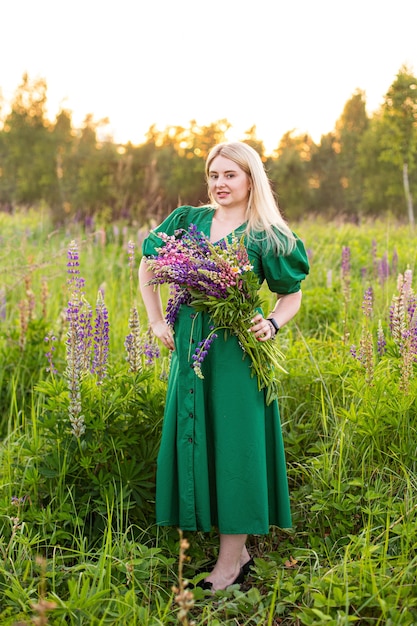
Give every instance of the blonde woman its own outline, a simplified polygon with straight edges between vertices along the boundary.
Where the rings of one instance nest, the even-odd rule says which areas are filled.
[[[219,242],[233,234],[244,235],[247,251],[260,285],[265,281],[276,296],[276,304],[272,311],[255,315],[249,330],[261,341],[272,341],[280,329],[296,315],[301,305],[301,281],[308,275],[309,265],[303,244],[292,232],[284,220],[276,203],[262,162],[257,152],[244,142],[218,144],[209,153],[206,164],[206,174],[210,204],[200,207],[183,206],[178,208],[145,239],[139,277],[142,296],[153,332],[172,353],[172,357],[157,472],[156,515],[158,525],[172,525],[186,531],[210,531],[213,527],[219,531],[220,542],[217,563],[200,585],[214,592],[242,582],[253,562],[246,547],[248,534],[267,534],[271,525],[286,528],[292,527],[285,460],[278,403],[266,404],[264,391],[259,391],[256,378],[251,376],[249,359],[242,359],[242,351],[235,336],[220,333],[212,345],[202,365],[204,380],[195,375],[190,361],[194,348],[210,333],[210,317],[185,305],[180,306],[173,329],[165,320],[159,292],[146,283],[154,276],[146,264],[146,257],[156,254],[156,248],[162,245],[158,232],[169,234],[193,224],[213,242]]]

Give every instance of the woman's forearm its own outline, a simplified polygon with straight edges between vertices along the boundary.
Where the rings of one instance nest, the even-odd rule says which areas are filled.
[[[279,296],[276,304],[273,310],[268,317],[273,317],[279,326],[280,327],[284,326],[287,323],[297,314],[301,306],[302,294],[301,290],[295,293]]]
[[[142,297],[151,327],[156,323],[164,319],[164,317],[161,300],[159,286],[146,284],[154,277],[153,271],[147,267],[146,259],[142,258],[139,268],[139,284]]]
[[[165,320],[162,305],[159,286],[149,285],[148,283],[154,276],[153,271],[149,269],[146,263],[146,259],[143,257],[140,264],[139,271],[139,284],[143,302],[146,310],[150,326],[155,336],[170,350],[174,350],[174,341],[172,331]]]

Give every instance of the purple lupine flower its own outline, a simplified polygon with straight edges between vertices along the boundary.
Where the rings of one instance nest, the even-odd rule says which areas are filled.
[[[84,280],[80,277],[79,264],[79,256],[78,247],[77,243],[73,240],[69,245],[67,253],[67,272],[68,276],[67,283],[69,290],[78,294],[81,294],[84,286]]]
[[[42,281],[41,291],[41,295],[42,313],[43,318],[47,318],[47,302],[49,297],[49,293],[48,284],[45,278]]]
[[[30,499],[29,495],[26,494],[26,495],[20,497],[13,495],[12,494],[11,500],[11,504],[14,506],[21,506],[25,504],[28,500],[30,503]]]
[[[403,275],[399,273],[397,280],[397,286],[398,294],[393,296],[389,310],[390,330],[393,338],[397,345],[401,347],[404,334],[410,327],[411,320],[409,308],[411,302],[411,309],[413,319],[414,317],[414,295],[411,287],[412,277],[412,271],[408,268]]]
[[[92,323],[93,313],[90,304],[83,298],[80,304],[78,315],[78,333],[79,349],[82,360],[82,367],[83,373],[89,371],[91,368],[92,348],[93,342],[93,330]]]
[[[65,374],[68,386],[69,398],[69,416],[72,432],[75,437],[80,438],[85,431],[84,417],[82,413],[81,398],[81,380],[84,373],[89,369],[88,365],[91,342],[91,321],[88,304],[83,297],[84,280],[80,277],[78,248],[76,242],[72,241],[69,246],[67,267],[68,277],[67,283],[70,291],[70,296],[66,312],[68,327],[66,345],[66,357],[67,363]]]
[[[346,276],[350,274],[350,262],[351,256],[350,247],[346,246],[345,245],[342,249],[342,262],[341,267],[343,276]]]
[[[142,350],[145,357],[145,361],[146,365],[152,365],[156,359],[160,357],[160,350],[158,345],[156,342],[153,334],[151,328],[148,328],[145,338],[142,345],[143,345]]]
[[[387,253],[385,252],[381,260],[379,261],[378,266],[378,276],[380,284],[383,285],[389,277],[389,265],[388,260]]]
[[[54,365],[53,360],[53,354],[56,348],[55,347],[54,342],[56,341],[56,337],[52,334],[50,335],[46,335],[44,339],[45,343],[46,343],[50,344],[49,349],[49,350],[45,355],[48,361],[49,365],[50,366],[46,368],[46,371],[51,373],[52,374],[56,374],[57,370]]]
[[[405,329],[402,333],[401,337],[400,350],[401,355],[400,366],[401,377],[400,378],[399,387],[404,393],[408,394],[410,381],[413,375],[413,364],[415,357],[412,350],[413,334],[409,329]]]
[[[412,280],[413,274],[412,276],[412,271],[409,267],[404,273],[402,290],[405,296],[409,296],[408,295],[411,289],[412,284]]]
[[[384,333],[382,326],[381,320],[380,319],[378,323],[377,336],[377,352],[379,356],[383,356],[385,354],[386,350],[386,341]]]
[[[131,240],[129,240],[127,246],[128,258],[129,268],[133,270],[134,265],[135,255],[135,243]]]
[[[342,292],[346,302],[349,298],[350,294],[350,271],[351,267],[350,264],[351,254],[350,247],[344,246],[342,249],[341,272],[342,288]]]
[[[80,341],[79,310],[79,302],[70,300],[68,304],[67,313],[67,317],[69,324],[66,343],[67,353],[67,366],[65,372],[69,390],[69,417],[73,435],[79,439],[85,431],[84,416],[82,415],[81,396],[80,388],[81,384],[81,380],[84,370],[84,356],[82,346],[82,341]]]
[[[133,302],[134,286],[134,278],[133,278],[135,258],[135,243],[131,240],[129,240],[127,246],[128,260],[129,276],[130,294],[130,298]]]
[[[372,336],[371,332],[367,329],[363,328],[361,337],[360,342],[360,346],[359,350],[358,357],[360,361],[363,365],[365,369],[365,379],[368,384],[372,384],[374,375],[374,352],[373,345]]]
[[[212,331],[209,336],[199,343],[197,348],[195,352],[192,356],[193,361],[192,366],[195,372],[199,378],[204,378],[201,368],[203,362],[207,355],[213,341],[217,338],[217,334]]]
[[[372,317],[373,309],[373,300],[374,296],[372,287],[370,286],[365,292],[364,294],[362,306],[363,314],[364,312],[365,317],[370,318]]]
[[[98,384],[101,384],[107,373],[107,366],[109,346],[109,330],[108,311],[103,298],[102,292],[99,289],[97,297],[94,334],[93,359],[91,371],[97,375],[97,380]]]
[[[131,372],[139,372],[142,368],[142,356],[145,356],[145,365],[152,365],[155,359],[160,356],[160,351],[150,327],[145,336],[142,336],[141,327],[137,307],[133,306],[130,311],[129,324],[130,333],[126,336],[124,344],[127,353],[126,358],[129,364]]]
[[[23,350],[26,342],[26,338],[28,330],[29,318],[28,313],[27,300],[21,300],[18,305],[19,309],[20,334],[19,341],[19,345],[21,350]]]
[[[141,368],[141,331],[138,311],[136,306],[132,306],[130,312],[129,320],[128,322],[130,333],[126,336],[124,344],[127,354],[126,359],[129,364],[131,372],[138,372]]]
[[[173,284],[170,287],[170,296],[167,303],[165,319],[170,326],[173,327],[181,305],[185,304],[186,305],[190,303],[191,299],[191,295],[189,291],[177,285]]]
[[[359,359],[356,345],[352,344],[350,348],[350,353],[353,358],[358,360]]]

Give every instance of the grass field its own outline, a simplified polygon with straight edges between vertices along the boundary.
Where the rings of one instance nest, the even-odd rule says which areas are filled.
[[[176,602],[173,584],[182,589],[183,579],[197,580],[198,573],[215,556],[217,536],[187,533],[188,546],[181,544],[177,529],[157,529],[153,521],[154,467],[160,432],[168,363],[166,352],[152,365],[145,364],[146,320],[137,289],[136,273],[143,230],[121,225],[84,233],[76,224],[52,233],[46,216],[33,214],[0,215],[0,427],[2,439],[0,450],[0,623],[4,626],[21,624],[119,625],[202,624],[231,626],[417,624],[417,510],[416,363],[417,347],[415,279],[417,236],[407,228],[388,219],[360,225],[306,221],[292,226],[307,246],[312,270],[303,287],[303,305],[298,317],[279,333],[289,375],[282,375],[280,404],[287,456],[294,525],[292,532],[273,529],[268,537],[250,537],[250,548],[257,565],[244,585],[208,597],[196,588],[190,606],[183,606],[183,593]],[[93,351],[97,335],[108,347],[107,375],[87,374],[71,347],[67,253],[72,240],[77,244],[82,285],[79,302],[92,334],[84,340]],[[134,310],[141,325],[141,352],[133,366],[125,342],[135,327]],[[135,242],[134,258],[128,254],[128,241]],[[74,429],[83,427],[81,437],[74,437]],[[98,323],[108,318],[109,330]]]

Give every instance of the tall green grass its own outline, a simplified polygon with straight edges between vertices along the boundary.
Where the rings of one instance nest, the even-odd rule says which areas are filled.
[[[132,298],[126,245],[140,236],[135,228],[105,228],[89,233],[74,225],[63,232],[50,232],[47,217],[34,214],[1,215],[0,293],[5,300],[0,326],[0,428],[2,436],[0,451],[0,624],[89,624],[152,625],[193,621],[198,625],[264,625],[417,624],[416,547],[417,475],[415,363],[407,389],[402,386],[401,352],[390,336],[389,312],[399,273],[416,268],[416,237],[408,228],[387,220],[362,225],[321,223],[307,220],[293,227],[309,249],[311,274],[303,286],[303,306],[297,318],[279,333],[289,375],[282,377],[281,409],[294,521],[293,532],[272,529],[268,537],[250,537],[256,568],[242,588],[231,588],[209,599],[199,587],[194,590],[194,605],[182,619],[172,586],[177,584],[180,550],[177,529],[156,529],[153,517],[154,469],[162,416],[168,356],[165,352],[156,365],[136,373],[129,372],[124,347]],[[86,435],[77,442],[68,429],[68,395],[65,380],[66,251],[72,238],[79,243],[81,274],[86,280],[86,297],[93,306],[99,288],[103,289],[110,320],[110,375],[101,387],[91,378],[84,379],[82,391],[87,425]],[[195,582],[217,550],[216,534],[191,533],[182,575]],[[373,377],[351,353],[351,345],[359,347],[364,327],[371,333],[373,345]],[[58,374],[48,374],[44,336],[52,331],[58,338],[54,358]],[[341,248],[349,246],[351,263],[347,291],[341,276]],[[372,318],[365,318],[362,308],[364,291],[372,285],[374,297]],[[380,358],[377,353],[377,329],[380,321],[385,332],[388,350]],[[21,324],[22,302],[34,309],[27,326]],[[134,292],[144,329],[147,321],[135,287]],[[265,299],[273,300],[264,288]]]

